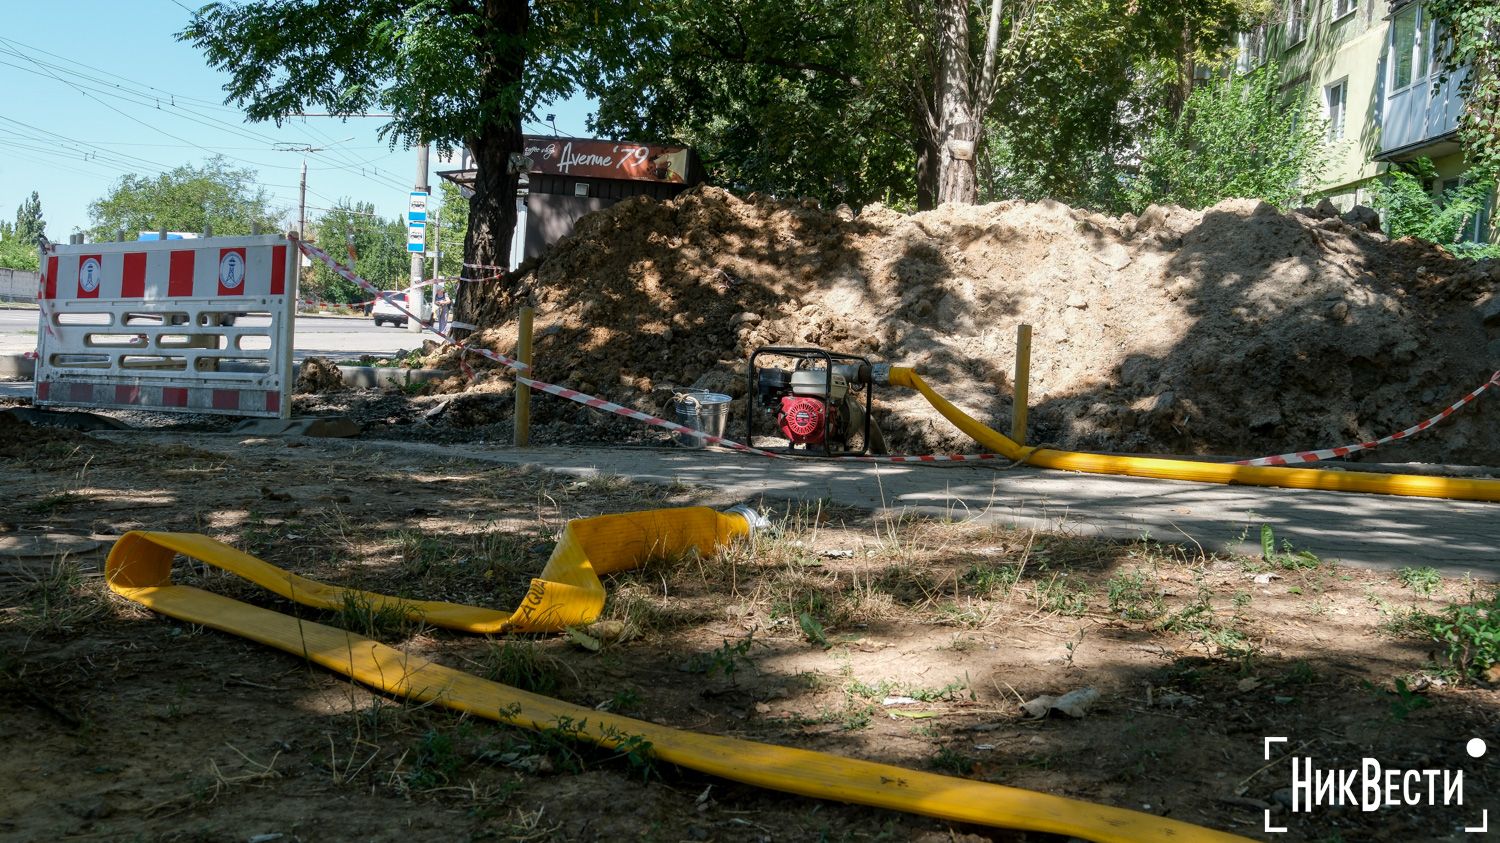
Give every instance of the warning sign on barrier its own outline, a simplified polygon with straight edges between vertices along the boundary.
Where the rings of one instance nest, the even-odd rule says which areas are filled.
[[[35,395],[35,404],[129,408],[287,418],[290,411],[294,298],[299,263],[294,245],[280,235],[161,241],[55,245],[43,256]]]

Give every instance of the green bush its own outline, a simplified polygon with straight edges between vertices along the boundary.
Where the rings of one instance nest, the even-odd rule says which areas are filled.
[[[1372,203],[1381,212],[1389,235],[1394,238],[1409,236],[1443,245],[1458,254],[1475,258],[1500,257],[1500,244],[1469,243],[1463,240],[1464,232],[1476,216],[1483,213],[1489,198],[1495,189],[1496,179],[1492,173],[1470,173],[1463,185],[1439,197],[1433,197],[1425,186],[1436,178],[1436,169],[1429,159],[1422,158],[1411,163],[1407,169],[1393,170],[1373,188]]]

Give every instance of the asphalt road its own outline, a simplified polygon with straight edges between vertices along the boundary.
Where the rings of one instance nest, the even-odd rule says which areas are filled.
[[[377,328],[368,318],[318,317],[298,316],[294,330],[294,357],[299,360],[309,356],[331,356],[343,358],[365,354],[388,354],[420,346],[422,335],[388,326]],[[18,354],[34,350],[37,342],[38,311],[34,309],[0,309],[0,354]],[[270,320],[265,317],[244,319],[239,325],[268,325]]]

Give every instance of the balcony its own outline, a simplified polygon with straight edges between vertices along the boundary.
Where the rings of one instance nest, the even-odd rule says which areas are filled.
[[[1462,105],[1459,89],[1467,69],[1450,77],[1439,86],[1436,72],[1386,96],[1382,107],[1379,160],[1404,160],[1422,155],[1436,157],[1459,149],[1455,137]]]

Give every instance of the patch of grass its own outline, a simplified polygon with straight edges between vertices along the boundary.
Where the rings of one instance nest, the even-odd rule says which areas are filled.
[[[455,750],[452,738],[435,729],[425,733],[418,743],[412,769],[405,775],[406,784],[413,790],[420,791],[429,790],[449,784],[462,766],[462,760]]]
[[[1022,568],[1018,565],[991,563],[977,563],[964,572],[959,581],[977,596],[987,597],[995,594],[1008,595],[1019,581]]]
[[[1088,611],[1091,590],[1086,583],[1076,583],[1064,572],[1053,574],[1046,579],[1037,581],[1035,593],[1036,606],[1039,610],[1069,616],[1079,616]]]
[[[1166,612],[1162,596],[1149,586],[1149,581],[1145,573],[1139,570],[1119,572],[1110,578],[1105,585],[1110,613],[1129,620],[1153,620],[1162,616]]]
[[[346,591],[341,604],[335,613],[337,625],[352,632],[377,640],[389,636],[402,637],[420,628],[423,623],[415,607],[400,601],[377,600],[365,594]]]
[[[27,503],[25,507],[27,512],[37,514],[47,514],[74,507],[86,501],[86,497],[76,492],[66,491],[43,496]]]
[[[77,563],[64,557],[53,561],[41,574],[29,574],[22,587],[21,600],[22,626],[30,631],[64,632],[98,620],[109,613],[109,605],[101,589],[103,583],[87,581]]]
[[[948,746],[941,746],[928,762],[930,767],[941,772],[961,777],[970,775],[973,771],[976,763],[973,758]]]
[[[490,644],[479,660],[480,673],[488,679],[509,686],[544,695],[552,695],[561,685],[564,666],[560,660],[543,651],[535,642],[521,639],[506,639]]]
[[[1442,585],[1442,575],[1434,568],[1425,566],[1423,567],[1403,567],[1398,574],[1398,578],[1404,587],[1425,596],[1429,596],[1436,592]]]

